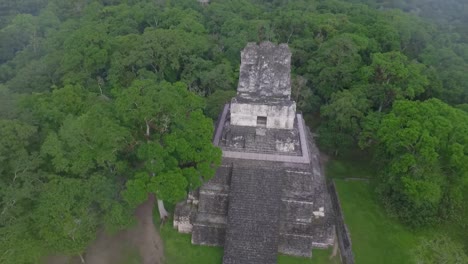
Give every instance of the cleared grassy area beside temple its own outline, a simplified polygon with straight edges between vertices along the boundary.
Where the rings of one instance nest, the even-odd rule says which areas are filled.
[[[450,236],[453,240],[464,244],[466,249],[468,243],[467,230],[459,225],[450,224],[417,230],[410,229],[401,224],[397,219],[390,218],[386,211],[378,201],[372,185],[374,179],[369,164],[359,161],[337,161],[331,160],[327,166],[327,177],[334,179],[336,184],[344,215],[345,221],[350,231],[356,263],[360,264],[391,263],[405,264],[406,263],[414,263],[412,256],[412,251],[418,246],[422,239],[427,239],[442,234]],[[362,178],[366,180],[358,180]]]
[[[417,236],[396,221],[388,218],[385,212],[375,200],[372,190],[369,183],[360,181],[355,181],[335,180],[343,210],[345,221],[350,231],[356,263],[363,264],[370,263],[398,263],[402,264],[407,263],[412,263],[410,260],[410,249],[414,247],[417,243]]]

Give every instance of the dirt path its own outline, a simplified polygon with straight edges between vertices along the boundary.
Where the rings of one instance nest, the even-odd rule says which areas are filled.
[[[163,244],[158,232],[153,224],[152,213],[155,203],[155,197],[151,194],[147,201],[142,204],[136,209],[135,214],[137,221],[137,225],[130,229],[122,231],[116,234],[111,236],[102,231],[98,233],[97,238],[88,248],[85,256],[86,264],[115,264],[124,263],[125,259],[131,250],[136,250],[139,254],[143,264],[164,264],[164,258]],[[71,258],[60,256],[56,256],[47,258],[46,263],[51,264],[82,264],[78,257]]]
[[[139,206],[136,211],[135,215],[138,221],[137,227],[133,229],[128,231],[128,234],[136,248],[138,248],[144,264],[164,264],[164,258],[163,243],[158,232],[155,227],[153,221],[153,214],[152,214],[155,203],[155,197],[151,194],[146,202]]]

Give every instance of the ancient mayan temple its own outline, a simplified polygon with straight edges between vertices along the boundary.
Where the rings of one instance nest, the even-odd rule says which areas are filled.
[[[218,168],[215,177],[189,196],[187,200],[177,205],[174,220],[174,226],[179,232],[192,233],[192,244],[224,247],[223,264],[264,264],[277,263],[277,253],[311,258],[313,248],[323,248],[333,244],[334,232],[332,210],[319,158],[319,152],[301,114],[296,112],[296,103],[290,99],[291,91],[290,74],[291,52],[286,44],[276,45],[269,42],[259,44],[249,43],[242,52],[237,96],[225,105],[216,127],[213,143],[221,148],[223,152],[222,165]]]

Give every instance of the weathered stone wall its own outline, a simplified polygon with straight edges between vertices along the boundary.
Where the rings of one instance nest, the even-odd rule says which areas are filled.
[[[232,164],[224,163],[217,170],[215,176],[201,187],[199,192],[198,211],[195,218],[191,218],[193,224],[192,239],[192,243],[198,245],[223,246],[225,238],[227,216],[228,198],[230,180],[232,168]]]
[[[225,242],[226,228],[225,224],[204,223],[200,221],[194,223],[193,226],[192,236],[191,243],[195,245],[214,246],[223,246]]]
[[[335,184],[332,180],[328,185],[330,195],[332,204],[335,214],[335,223],[336,233],[338,241],[342,263],[345,264],[354,264],[354,256],[352,250],[352,245],[349,231],[344,221],[344,216],[343,218],[342,210]]]
[[[322,224],[314,226],[314,233],[313,248],[326,248],[332,246],[334,242],[334,220],[335,216],[333,212],[332,205],[326,182],[323,166],[320,160],[320,152],[316,144],[313,136],[309,128],[304,125],[305,130],[307,130],[308,147],[310,154],[311,166],[312,172],[316,186],[313,191],[315,198],[317,211],[313,211],[315,216],[326,216],[318,218],[322,220]]]
[[[241,53],[241,61],[239,81],[237,90],[239,94],[254,94],[267,97],[285,97],[289,99],[291,93],[290,74],[291,53],[287,44],[281,44],[277,46],[269,42],[263,42],[258,45],[255,43],[248,43]]]
[[[296,105],[293,101],[291,104],[279,105],[258,104],[238,103],[233,99],[231,106],[231,122],[233,125],[244,126],[257,126],[257,117],[260,116],[267,117],[267,121],[266,128],[288,129],[292,129],[294,126],[294,122],[296,111]]]
[[[176,207],[175,214],[174,212],[173,227],[175,228],[181,233],[192,233],[193,225],[192,226],[193,219],[195,216],[197,212],[196,211],[196,207],[192,206],[192,204],[188,203],[184,201],[184,202],[179,203]]]
[[[292,129],[294,125],[296,107],[296,103],[290,100],[291,91],[290,74],[291,52],[286,44],[275,45],[270,42],[263,42],[259,44],[249,42],[242,52],[241,59],[240,74],[237,92],[237,97],[233,98],[231,102],[231,121],[233,125],[242,126],[257,126],[257,117],[266,117],[266,128],[288,129]]]

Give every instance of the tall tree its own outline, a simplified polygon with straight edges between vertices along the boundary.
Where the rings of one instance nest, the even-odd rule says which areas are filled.
[[[327,102],[330,99],[332,94],[337,91],[351,87],[357,78],[357,71],[363,64],[360,51],[366,48],[368,41],[366,38],[353,34],[342,34],[324,43],[317,52],[317,56],[309,62],[309,69],[317,74],[317,77],[311,78],[315,84],[318,94],[322,96]]]
[[[421,239],[420,244],[413,250],[412,254],[413,259],[416,264],[431,264],[444,263],[457,264],[468,263],[468,255],[463,251],[463,246],[452,240],[447,235],[442,235],[437,237],[431,238],[427,238]]]
[[[130,211],[123,212],[127,217],[121,222],[122,218],[117,221],[111,217],[115,217],[115,210],[120,211],[122,207],[115,201],[115,191],[114,187],[116,183],[110,178],[98,174],[94,174],[87,179],[77,178],[69,178],[51,175],[49,182],[45,184],[37,200],[38,205],[34,212],[35,219],[33,227],[37,230],[38,239],[43,242],[43,246],[49,254],[54,254],[79,255],[84,264],[84,260],[82,254],[90,243],[95,239],[98,227],[105,226],[111,229],[117,227],[122,229],[121,223],[125,228],[131,222],[130,215]]]
[[[37,128],[19,121],[6,120],[0,119],[0,131],[2,136],[0,138],[0,263],[29,263],[36,262],[45,252],[40,242],[36,238],[32,227],[34,215],[33,210],[36,203],[37,196],[41,190],[45,179],[44,174],[37,171],[37,168],[42,164],[38,154],[30,150]]]
[[[374,107],[380,111],[390,108],[394,100],[407,98],[412,99],[424,92],[425,88],[428,84],[428,79],[424,74],[425,65],[408,60],[406,56],[399,52],[389,52],[387,53],[376,53],[372,54],[372,64],[362,69],[364,79],[368,81],[367,89],[370,99],[374,102]]]
[[[450,106],[436,99],[431,99],[424,102],[396,101],[390,113],[384,115],[380,122],[370,119],[372,125],[366,126],[366,135],[373,134],[373,141],[376,151],[376,160],[380,162],[381,172],[379,190],[385,203],[389,209],[407,223],[417,226],[445,220],[457,215],[463,199],[462,192],[468,181],[468,114]]]
[[[214,175],[214,166],[220,163],[221,154],[220,150],[211,144],[213,129],[212,121],[201,114],[204,104],[203,100],[187,90],[185,84],[156,83],[147,79],[146,81],[135,81],[130,88],[122,91],[117,95],[116,104],[119,113],[126,126],[132,131],[137,159],[141,164],[133,179],[127,181],[127,189],[124,194],[131,204],[138,204],[150,193],[156,194],[161,218],[168,216],[162,202],[163,200],[174,202],[182,198],[188,189],[193,189],[199,187],[203,181],[208,179]]]
[[[190,57],[200,55],[207,51],[209,47],[206,37],[187,32],[177,29],[159,29],[147,28],[142,35],[127,35],[118,39],[117,38],[118,50],[112,55],[111,68],[109,72],[109,80],[115,85],[126,87],[138,76],[153,79],[157,78],[175,81],[180,74],[183,67]]]
[[[41,150],[43,155],[51,158],[50,160],[56,173],[66,173],[83,177],[89,177],[89,174],[97,171],[104,170],[114,174],[116,169],[121,162],[118,158],[121,151],[123,151],[130,137],[130,133],[123,127],[118,125],[114,118],[113,120],[108,108],[109,107],[97,105],[83,115],[76,117],[69,116],[64,121],[58,132],[50,132],[45,140]]]
[[[329,104],[322,106],[320,112],[324,122],[319,129],[319,141],[322,146],[332,151],[333,151],[336,156],[341,151],[353,148],[356,144],[362,128],[362,122],[367,113],[370,109],[370,103],[362,89],[354,88],[354,89],[337,92],[333,94]]]

